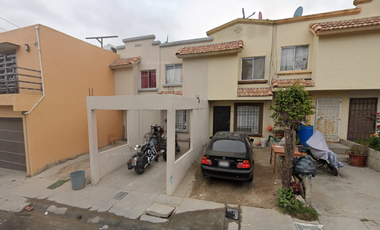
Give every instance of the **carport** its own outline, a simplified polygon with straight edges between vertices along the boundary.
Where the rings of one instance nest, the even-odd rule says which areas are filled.
[[[166,185],[166,194],[171,196],[186,174],[188,170],[208,143],[209,133],[209,107],[207,101],[174,95],[136,95],[132,96],[105,96],[87,97],[88,128],[89,136],[90,161],[91,171],[91,182],[93,185],[98,183],[104,176],[126,164],[131,155],[131,151],[136,144],[141,144],[144,125],[148,122],[149,126],[151,121],[143,120],[143,111],[166,111],[167,139]],[[127,111],[127,144],[122,145],[99,153],[98,147],[97,122],[97,110],[122,110]],[[175,160],[175,118],[176,110],[190,110],[190,149],[183,155],[179,159]]]

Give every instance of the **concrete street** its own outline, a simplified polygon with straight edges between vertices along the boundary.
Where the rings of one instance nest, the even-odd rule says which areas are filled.
[[[161,158],[159,162],[154,162],[140,178],[132,179],[138,176],[132,171],[127,171],[124,166],[104,178],[95,187],[89,184],[82,190],[72,190],[70,181],[55,189],[51,190],[46,188],[55,182],[54,176],[62,173],[58,168],[63,166],[56,166],[32,178],[26,178],[23,172],[0,169],[0,210],[8,212],[25,213],[29,214],[35,212],[43,213],[48,211],[49,215],[40,217],[47,219],[57,216],[72,219],[81,223],[95,223],[97,228],[107,225],[112,229],[137,229],[143,225],[147,229],[236,229],[283,229],[296,230],[295,222],[299,221],[277,211],[276,207],[263,209],[250,202],[244,203],[209,199],[202,196],[192,196],[193,187],[197,187],[197,180],[194,174],[199,165],[195,165],[179,187],[174,196],[167,196],[163,194],[162,189],[164,185],[157,186],[157,178],[153,175],[166,170],[158,167],[166,165]],[[356,168],[347,165],[341,169],[338,177],[333,176],[326,168],[319,169],[317,177],[313,178],[313,205],[321,215],[319,219],[315,224],[323,225],[325,230],[347,229],[363,229],[367,230],[380,229],[380,196],[378,192],[380,187],[379,173],[367,168]],[[227,192],[217,197],[237,195],[229,190],[218,189],[229,186],[234,186],[243,190],[247,186],[237,186],[235,182],[211,183],[211,187],[202,184],[205,194],[208,188],[217,189],[219,193]],[[264,167],[269,167],[269,147],[265,148],[255,148],[256,157],[263,158],[259,161]],[[225,218],[226,208],[233,208],[239,211],[239,220]],[[260,187],[260,182],[266,175],[254,179],[252,190],[247,191],[254,196],[259,196],[255,189]],[[3,222],[2,219],[13,218],[2,215],[0,228],[9,229],[4,227],[11,225],[12,221]],[[22,211],[27,204],[32,204],[36,210],[30,212]],[[274,184],[277,175],[268,175],[273,184],[273,194],[278,186]],[[171,215],[167,218],[148,215],[149,214]],[[80,163],[86,156],[73,160]],[[211,178],[203,178],[214,182]],[[243,198],[250,200],[249,196]],[[32,226],[28,229],[36,229]],[[71,163],[65,162],[66,166]]]

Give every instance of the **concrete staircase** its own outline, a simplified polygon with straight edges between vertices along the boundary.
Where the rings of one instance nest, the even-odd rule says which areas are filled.
[[[349,147],[340,143],[327,143],[330,150],[336,154],[337,154],[339,161],[345,164],[348,164],[349,162],[349,157],[348,155]]]

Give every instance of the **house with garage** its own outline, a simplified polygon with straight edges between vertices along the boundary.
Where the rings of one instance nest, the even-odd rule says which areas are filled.
[[[126,155],[117,155],[117,151],[128,152],[128,148],[140,143],[143,135],[153,123],[164,126],[168,133],[168,160],[166,176],[167,194],[172,194],[207,142],[207,138],[219,131],[233,131],[244,132],[255,138],[256,143],[272,134],[265,128],[272,123],[270,107],[277,89],[289,86],[297,82],[305,87],[313,101],[316,108],[316,114],[308,118],[308,123],[325,135],[327,141],[337,142],[341,139],[353,140],[373,134],[375,129],[375,115],[379,111],[380,81],[375,80],[378,72],[377,57],[380,47],[376,45],[380,37],[380,0],[355,0],[355,8],[337,11],[277,20],[267,20],[239,18],[208,31],[206,38],[164,43],[156,41],[154,35],[123,39],[124,45],[117,47],[118,59],[109,64],[115,76],[115,97],[88,97],[89,128],[92,176],[92,182],[97,183],[103,176],[124,164],[128,160]],[[96,119],[96,110],[124,110],[124,138],[129,140],[123,149],[110,150],[114,158],[106,158],[106,154],[97,152],[96,135],[96,127],[92,121]],[[174,143],[175,132],[180,140],[189,140],[189,151],[181,159],[176,159],[170,143]]]
[[[114,73],[108,68],[109,64],[119,56],[112,52],[94,46],[43,25],[34,25],[10,31],[0,33],[0,167],[24,171],[29,175],[35,174],[51,163],[76,156],[89,151],[87,120],[86,97],[91,96],[115,95]],[[109,134],[115,135],[121,139],[123,131],[123,113],[119,111],[112,111],[98,113],[98,139],[100,147],[109,144]]]

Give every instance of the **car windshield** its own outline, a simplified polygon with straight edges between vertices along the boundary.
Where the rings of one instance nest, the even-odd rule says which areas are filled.
[[[213,151],[229,152],[242,153],[246,153],[246,148],[245,143],[244,143],[240,141],[230,140],[218,140],[214,142],[212,148]]]

